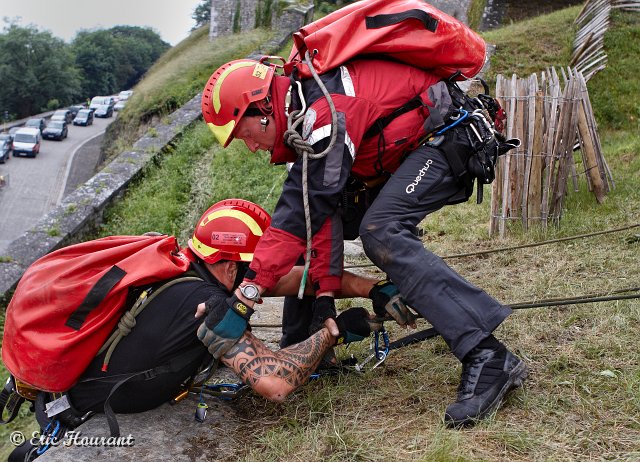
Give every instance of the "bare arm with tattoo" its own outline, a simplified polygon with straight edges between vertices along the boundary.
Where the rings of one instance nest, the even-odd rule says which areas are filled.
[[[266,347],[262,341],[257,338],[247,330],[237,343],[221,358],[222,362],[236,372],[240,379],[262,396],[272,401],[281,402],[292,392],[305,383],[313,372],[326,352],[335,342],[335,338],[331,336],[327,328],[323,328],[306,340],[275,352]]]

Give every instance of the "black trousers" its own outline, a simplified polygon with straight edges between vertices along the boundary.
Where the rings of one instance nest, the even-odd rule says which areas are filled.
[[[442,336],[457,358],[461,359],[482,340],[487,337],[511,312],[510,308],[504,306],[484,291],[467,281],[446,264],[442,259],[426,249],[415,233],[415,227],[428,215],[449,204],[458,203],[465,198],[465,189],[454,176],[442,152],[435,148],[423,145],[411,153],[389,180],[365,215],[360,227],[360,235],[365,253],[398,287],[408,304],[421,314]]]

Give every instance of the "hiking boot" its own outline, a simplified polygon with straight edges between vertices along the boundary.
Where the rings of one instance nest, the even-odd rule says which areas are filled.
[[[528,369],[524,361],[515,356],[502,345],[498,348],[486,348],[476,347],[464,357],[461,381],[458,387],[456,402],[449,405],[445,413],[445,423],[450,427],[471,426],[479,419],[483,418],[498,408],[509,391],[522,385],[528,373]]]

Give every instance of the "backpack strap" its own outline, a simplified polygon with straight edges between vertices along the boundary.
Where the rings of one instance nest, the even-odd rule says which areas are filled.
[[[202,278],[194,276],[187,276],[173,279],[163,284],[159,287],[155,289],[151,288],[146,289],[140,294],[132,307],[123,314],[116,329],[98,352],[96,356],[107,350],[101,371],[106,371],[111,357],[120,340],[131,332],[136,323],[136,318],[153,299],[165,290],[174,285],[182,282],[195,281],[202,281]]]
[[[396,118],[406,113],[425,105],[419,94],[403,105],[395,109],[393,112],[386,116],[378,118],[367,130],[363,136],[366,139],[380,134],[384,129],[387,126]]]
[[[178,372],[189,364],[193,359],[194,351],[201,351],[201,345],[197,345],[174,357],[166,363],[160,366],[150,369],[129,374],[120,380],[114,385],[104,403],[104,411],[110,430],[111,436],[116,437],[120,436],[119,424],[110,403],[110,399],[120,387],[127,383],[142,381],[151,380],[163,374]]]
[[[21,405],[25,400],[25,398],[19,395],[16,389],[14,377],[11,375],[7,380],[4,387],[0,393],[0,424],[6,424],[14,420],[18,414]],[[7,417],[5,420],[5,410],[7,413]]]
[[[75,330],[80,330],[88,315],[104,300],[107,295],[116,284],[125,277],[127,273],[115,264],[111,269],[100,278],[91,289],[79,307],[70,315],[65,324]]]
[[[410,19],[417,20],[421,22],[426,30],[435,33],[439,22],[439,20],[423,10],[415,9],[412,9],[401,12],[388,14],[381,14],[374,16],[369,16],[365,17],[366,29],[377,29],[386,27],[397,24]]]

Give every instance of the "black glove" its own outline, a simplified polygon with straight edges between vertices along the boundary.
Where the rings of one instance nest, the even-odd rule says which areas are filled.
[[[371,330],[369,322],[369,312],[364,308],[359,307],[355,308],[351,308],[341,313],[336,319],[336,323],[338,327],[340,334],[336,342],[336,345],[349,343],[363,340],[369,337]]]
[[[212,296],[205,304],[207,315],[204,322],[199,327],[197,333],[198,337],[207,348],[210,354],[216,359],[222,357],[238,340],[243,335],[247,328],[249,320],[254,311],[239,300],[237,296],[234,295],[228,298],[221,296]]]
[[[376,315],[383,318],[389,315],[401,326],[411,325],[415,324],[416,317],[407,307],[396,286],[390,281],[380,281],[373,286],[369,293],[369,297],[372,301],[373,308]]]
[[[323,328],[325,320],[330,318],[335,319],[337,315],[334,298],[329,296],[321,296],[316,299],[313,305],[313,313],[309,329],[309,334],[311,335]]]

